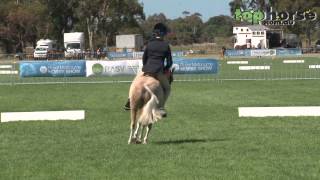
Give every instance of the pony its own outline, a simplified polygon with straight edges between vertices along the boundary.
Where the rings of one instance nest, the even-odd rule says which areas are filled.
[[[130,118],[131,122],[130,125],[130,133],[128,143],[129,144],[133,143],[140,144],[140,143],[147,144],[148,136],[152,128],[152,125],[162,118],[166,117],[166,112],[160,108],[164,106],[164,91],[159,81],[155,78],[151,76],[140,73],[136,77],[132,83],[130,87],[129,95],[130,101]],[[170,85],[173,80],[173,71],[171,71],[166,73],[166,77],[168,78]],[[143,132],[146,129],[145,135],[142,142],[141,140]],[[140,129],[141,125],[143,127]]]

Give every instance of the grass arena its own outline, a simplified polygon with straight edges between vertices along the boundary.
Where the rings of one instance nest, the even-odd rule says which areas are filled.
[[[5,85],[0,86],[0,112],[26,112],[33,111],[86,110],[85,121],[59,121],[51,122],[43,121],[0,123],[0,179],[144,179],[312,179],[319,179],[319,138],[320,117],[284,117],[246,118],[238,116],[238,107],[307,106],[319,106],[320,70],[311,65],[320,64],[320,57],[301,57],[297,58],[241,58],[221,60],[219,73],[215,75],[176,75],[167,105],[168,117],[155,124],[148,145],[127,145],[129,130],[130,113],[121,109],[127,98],[131,77],[59,78],[19,78],[17,74],[0,75],[0,82]],[[260,69],[240,70],[239,66],[270,66],[270,68]],[[304,63],[284,63],[283,60],[304,60]],[[228,61],[249,61],[245,64],[229,63]],[[13,70],[19,70],[14,66]]]

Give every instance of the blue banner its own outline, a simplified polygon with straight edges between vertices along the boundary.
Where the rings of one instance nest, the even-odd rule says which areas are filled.
[[[225,51],[225,56],[264,56],[293,56],[302,55],[302,50],[298,48],[285,48],[281,49],[247,49],[241,50],[233,49],[229,49]]]
[[[128,58],[129,57],[129,53],[125,52],[108,52],[108,57],[109,59],[120,58]]]
[[[182,59],[176,60],[173,62],[173,66],[175,69],[175,74],[217,74],[219,69],[219,65],[218,60],[212,59],[196,59],[192,58],[194,59]]]
[[[234,49],[227,49],[225,52],[225,56],[251,56],[251,50],[249,49],[238,50]]]
[[[81,60],[75,60],[71,61],[32,61],[20,62],[20,77],[85,77],[86,75],[86,62]]]
[[[289,48],[291,49],[276,49],[276,55],[279,56],[289,56],[294,55],[294,56],[298,55],[302,55],[302,50],[298,48],[291,48],[293,49]]]

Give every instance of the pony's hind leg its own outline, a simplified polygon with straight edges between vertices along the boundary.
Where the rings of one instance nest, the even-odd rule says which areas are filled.
[[[137,141],[140,141],[140,144],[142,142],[141,138],[142,140],[142,135],[145,128],[144,124],[143,126],[142,124],[140,130],[138,137],[137,136]]]
[[[128,144],[132,144],[130,143],[134,142],[133,136],[134,134],[135,124],[131,123],[130,130],[129,139],[128,140]]]
[[[130,143],[135,142],[134,134],[137,123],[136,116],[137,113],[136,110],[131,109],[131,120],[130,129],[130,133],[129,137],[128,144],[132,144]]]
[[[141,124],[141,122],[140,124],[138,121],[137,126],[135,130],[134,134],[132,138],[133,139],[135,140],[135,143],[140,144],[141,142],[141,136],[139,136],[137,137]],[[142,127],[141,129],[143,129]]]
[[[152,128],[152,124],[149,124],[147,127],[145,137],[144,136],[143,144],[147,144],[147,142],[148,136]]]

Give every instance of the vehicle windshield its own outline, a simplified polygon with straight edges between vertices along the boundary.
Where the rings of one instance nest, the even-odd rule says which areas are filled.
[[[48,49],[46,48],[36,48],[36,51],[46,51]]]
[[[319,39],[316,43],[316,45],[320,45],[320,41]]]
[[[66,45],[68,46],[65,48],[70,49],[80,49],[80,43],[71,43]]]

